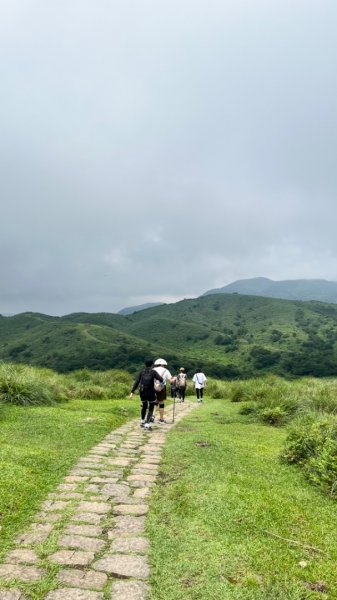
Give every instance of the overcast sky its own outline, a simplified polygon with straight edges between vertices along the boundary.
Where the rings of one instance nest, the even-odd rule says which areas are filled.
[[[198,295],[241,278],[264,276],[274,279],[319,278],[337,280],[337,77],[337,0],[133,0],[0,0],[0,70],[1,92],[0,131],[1,264],[0,281],[0,314],[34,310],[55,315],[78,311],[116,311],[123,307],[150,301],[172,301]]]

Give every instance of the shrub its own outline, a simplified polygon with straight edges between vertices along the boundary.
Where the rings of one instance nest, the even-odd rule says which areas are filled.
[[[302,467],[307,478],[313,483],[332,496],[337,497],[337,418],[333,415],[320,416],[316,414],[311,414],[297,421],[294,425],[287,439],[285,448],[281,455],[284,460],[290,463],[296,463]]]
[[[240,402],[249,399],[249,397],[247,393],[247,386],[242,384],[235,384],[231,386],[230,395],[230,401],[233,402]]]
[[[257,413],[262,422],[269,424],[273,426],[279,426],[285,423],[288,416],[288,414],[285,409],[281,406],[276,406],[272,407],[268,407],[261,409],[257,409]]]
[[[246,403],[240,408],[239,413],[239,414],[244,415],[252,415],[256,413],[256,404],[254,403]]]

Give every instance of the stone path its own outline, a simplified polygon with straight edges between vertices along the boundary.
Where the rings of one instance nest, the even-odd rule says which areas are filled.
[[[8,553],[0,567],[0,600],[29,600],[29,592],[20,590],[20,583],[37,584],[57,569],[55,589],[43,597],[47,600],[146,600],[149,596],[149,579],[150,571],[147,556],[149,543],[144,533],[149,496],[157,476],[166,434],[173,426],[170,421],[166,425],[154,426],[151,433],[139,427],[139,420],[134,420],[113,431],[83,457],[42,505],[30,529],[17,537],[15,549]],[[176,423],[196,405],[188,401],[177,406],[175,418]]]

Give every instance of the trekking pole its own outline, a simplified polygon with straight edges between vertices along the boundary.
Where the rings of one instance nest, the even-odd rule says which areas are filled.
[[[173,402],[173,408],[172,419],[172,423],[174,423],[175,419],[175,402],[176,398],[174,395]]]

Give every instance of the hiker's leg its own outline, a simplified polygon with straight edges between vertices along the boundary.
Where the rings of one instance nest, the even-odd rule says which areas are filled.
[[[185,398],[185,393],[186,389],[185,387],[181,387],[180,389],[180,393],[181,401],[184,402]]]
[[[155,404],[155,400],[153,398],[152,402],[150,399],[149,402],[149,406],[147,416],[147,423],[150,423],[152,420],[153,415],[154,411]]]
[[[143,422],[145,419],[148,403],[147,399],[142,399],[141,414],[141,418]]]
[[[200,398],[202,402],[203,400],[203,396],[204,388],[201,388],[200,391]]]

